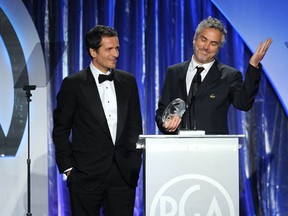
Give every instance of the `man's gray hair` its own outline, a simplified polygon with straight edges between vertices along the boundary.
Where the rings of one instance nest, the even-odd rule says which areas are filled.
[[[227,31],[225,27],[221,21],[217,19],[210,16],[208,18],[201,21],[197,27],[194,35],[194,39],[196,39],[199,34],[203,29],[210,28],[218,29],[221,33],[222,35],[220,47],[224,47],[223,46],[226,40]]]

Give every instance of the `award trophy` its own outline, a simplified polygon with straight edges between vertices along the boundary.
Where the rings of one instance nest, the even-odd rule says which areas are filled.
[[[187,108],[186,105],[186,103],[181,99],[179,98],[177,98],[173,100],[165,109],[162,116],[162,122],[165,123],[171,120],[174,115],[178,115],[181,119]],[[185,136],[201,135],[205,135],[205,132],[206,131],[193,129],[194,130],[188,129],[181,129],[178,131],[178,135]],[[188,119],[187,120],[188,122]]]
[[[165,123],[171,120],[171,119],[174,115],[178,115],[181,118],[185,112],[185,103],[182,99],[178,98],[177,98],[173,100],[165,109],[162,116],[162,122]]]

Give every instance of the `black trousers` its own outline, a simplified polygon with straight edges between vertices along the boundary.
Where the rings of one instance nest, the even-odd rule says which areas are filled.
[[[69,184],[70,201],[72,213],[73,216],[98,216],[102,215],[107,216],[133,216],[135,197],[135,188],[131,188],[123,179],[115,163],[114,162],[107,177],[100,187],[99,187],[94,191],[88,191],[84,189],[80,186],[73,184]],[[100,209],[104,209],[102,213],[100,213]]]

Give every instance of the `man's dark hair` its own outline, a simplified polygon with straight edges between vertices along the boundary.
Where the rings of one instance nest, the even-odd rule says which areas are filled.
[[[97,53],[101,45],[102,37],[113,37],[118,36],[118,33],[112,28],[108,26],[101,25],[97,25],[97,26],[88,31],[85,36],[85,40],[86,48],[90,56],[89,48],[95,49]]]

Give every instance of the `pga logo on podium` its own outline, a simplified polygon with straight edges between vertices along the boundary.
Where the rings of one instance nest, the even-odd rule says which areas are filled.
[[[230,196],[223,186],[218,182],[206,176],[197,174],[188,174],[186,175],[182,175],[172,179],[163,185],[157,192],[151,204],[150,212],[149,216],[223,216],[227,215],[232,216],[236,215],[235,207],[232,200]]]

